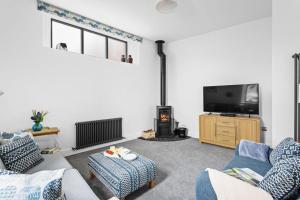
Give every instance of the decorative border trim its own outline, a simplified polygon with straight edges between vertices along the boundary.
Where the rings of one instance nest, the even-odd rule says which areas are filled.
[[[114,35],[120,36],[126,39],[130,39],[134,41],[141,42],[143,41],[143,38],[139,36],[123,31],[94,20],[83,16],[64,9],[55,6],[44,2],[39,0],[37,0],[37,10],[56,15],[57,16],[62,17],[69,20],[75,21],[75,22],[90,26],[90,27],[94,28],[110,33]]]

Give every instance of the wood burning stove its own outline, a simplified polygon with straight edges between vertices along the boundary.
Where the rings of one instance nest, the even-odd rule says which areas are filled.
[[[156,112],[157,114],[155,121],[156,137],[160,137],[163,138],[168,137],[172,137],[174,136],[173,132],[174,128],[174,125],[173,110],[171,106],[166,106],[166,56],[163,51],[163,45],[164,41],[160,40],[156,41],[158,50],[158,55],[160,56],[161,74],[161,106],[157,106]]]
[[[157,114],[156,123],[156,137],[160,137],[162,138],[169,137],[173,137],[174,122],[173,115],[173,111],[171,106],[157,106],[157,111],[156,109]]]

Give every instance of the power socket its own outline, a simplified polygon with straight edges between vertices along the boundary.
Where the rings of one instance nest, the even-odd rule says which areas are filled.
[[[265,131],[263,132],[267,131],[267,127],[261,127],[261,131]]]

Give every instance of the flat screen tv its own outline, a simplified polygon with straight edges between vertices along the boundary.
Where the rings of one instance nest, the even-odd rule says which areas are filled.
[[[259,114],[259,84],[244,84],[242,85],[235,85],[213,86],[207,86],[203,87],[203,92],[204,112],[212,112],[226,114]]]

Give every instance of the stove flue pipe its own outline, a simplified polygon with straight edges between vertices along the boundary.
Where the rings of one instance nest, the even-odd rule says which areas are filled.
[[[166,106],[166,56],[164,52],[163,51],[163,44],[166,43],[162,40],[157,40],[159,41],[156,41],[158,52],[159,57],[160,56],[161,74],[161,106]]]

